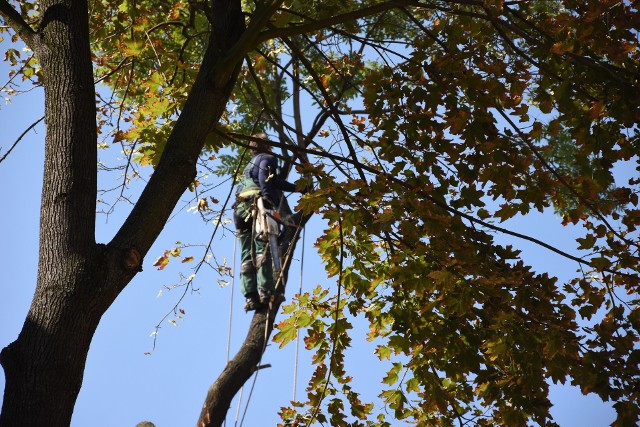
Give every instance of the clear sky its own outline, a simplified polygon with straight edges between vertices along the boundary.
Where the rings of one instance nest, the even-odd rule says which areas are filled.
[[[186,202],[177,207],[182,211],[173,217],[145,259],[144,268],[118,298],[102,319],[91,345],[84,380],[72,422],[73,427],[131,427],[143,420],[153,421],[157,427],[194,426],[208,388],[226,364],[229,335],[232,356],[244,338],[250,315],[244,314],[238,282],[231,302],[232,286],[219,287],[218,274],[209,269],[202,269],[195,282],[198,292],[190,293],[180,305],[186,313],[175,326],[166,321],[162,324],[155,351],[148,355],[153,345],[152,333],[156,324],[169,312],[182,293],[181,288],[167,291],[164,287],[180,282],[180,274],[190,275],[189,265],[172,262],[162,272],[151,266],[156,258],[179,242],[199,244],[207,242],[213,229],[187,210]],[[0,167],[0,343],[2,348],[17,338],[35,289],[37,267],[39,210],[43,168],[44,124],[41,123],[22,140]],[[292,399],[294,387],[295,342],[280,350],[274,343],[266,351],[262,361],[273,366],[259,371],[244,420],[243,426],[273,426],[278,422],[277,411]],[[612,409],[593,396],[584,397],[572,386],[552,386],[553,415],[562,427],[607,426],[615,419]],[[0,157],[26,128],[44,113],[42,89],[15,98],[9,106],[3,100],[0,108]],[[318,285],[334,287],[334,279],[328,280],[313,246],[323,224],[315,218],[306,230],[304,269],[300,282],[301,249],[297,251],[291,270],[287,294],[289,301],[300,285],[307,291]],[[364,340],[364,329],[359,327],[354,330],[354,347],[348,355],[347,365],[354,377],[356,390],[370,397],[376,395],[383,373],[373,354],[373,346]],[[569,229],[559,226],[559,220],[551,212],[508,223],[508,228],[539,238],[571,252],[575,244]],[[567,278],[577,269],[576,265],[544,249],[522,241],[512,241],[524,250],[524,258],[539,271],[546,271]],[[114,215],[98,217],[96,235],[98,242],[108,242],[126,214],[127,206],[121,205]],[[214,244],[213,253],[220,262],[225,256],[233,266],[234,243],[232,233],[219,231]],[[301,344],[298,360],[297,399],[303,399],[305,386],[311,372],[310,357]],[[227,426],[240,425],[254,378],[245,387],[236,424],[237,401],[229,410]],[[113,187],[115,183],[109,178],[98,181],[101,188]],[[194,247],[187,255],[201,256],[201,251]],[[0,387],[4,390],[4,372],[0,372]],[[6,76],[6,66],[1,63],[0,76]],[[228,183],[219,188],[226,195]]]

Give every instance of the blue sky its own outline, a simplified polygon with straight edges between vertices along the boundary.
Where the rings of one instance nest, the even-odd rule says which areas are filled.
[[[183,211],[173,217],[145,259],[144,269],[121,294],[102,319],[91,346],[84,381],[72,422],[75,427],[133,426],[143,420],[153,421],[157,427],[195,425],[207,390],[226,363],[232,285],[219,287],[217,273],[208,269],[202,269],[195,282],[198,292],[190,293],[181,304],[186,313],[175,326],[166,321],[162,325],[155,350],[148,356],[153,344],[152,333],[155,326],[173,306],[181,294],[181,289],[158,292],[180,280],[180,273],[190,275],[189,265],[173,262],[161,272],[151,265],[165,250],[175,246],[175,242],[206,243],[213,229],[184,208],[191,195],[187,194],[179,208]],[[42,123],[25,137],[6,160],[0,164],[0,192],[3,208],[0,212],[0,269],[2,273],[0,291],[0,348],[17,338],[35,289],[38,250],[38,230],[40,195],[42,183],[44,128]],[[259,372],[243,426],[269,426],[278,423],[277,411],[292,399],[295,358],[295,343],[280,349],[271,344],[262,361],[273,366]],[[555,385],[552,389],[553,415],[562,427],[610,425],[614,418],[613,411],[593,396],[583,396],[573,387]],[[0,128],[4,130],[0,142],[0,156],[43,111],[42,90],[35,90],[0,106]],[[352,370],[356,389],[371,397],[375,396],[383,375],[382,367],[374,363],[373,346],[364,340],[364,328],[358,326],[354,332],[354,348],[348,355],[347,364]],[[508,228],[539,238],[570,252],[575,245],[570,230],[559,225],[559,219],[550,212],[507,223]],[[334,281],[328,279],[312,245],[323,226],[317,218],[307,226],[302,284],[304,291],[319,285],[333,287]],[[546,270],[563,278],[570,277],[578,266],[535,245],[520,241],[512,241],[524,250],[524,259],[540,271]],[[243,300],[236,283],[232,308],[231,351],[233,356],[244,338],[250,316],[242,312]],[[96,234],[98,242],[108,242],[127,212],[124,204],[110,217],[99,216]],[[303,398],[306,382],[311,372],[310,355],[301,347],[298,362],[297,398]],[[219,232],[212,250],[219,261],[225,256],[233,266],[233,235]],[[288,294],[289,301],[299,285],[301,251],[299,247],[291,270]],[[239,417],[242,418],[252,379],[245,388]],[[233,426],[237,407],[235,401],[230,410],[227,425]],[[101,177],[100,188],[113,187],[112,177]],[[0,385],[4,390],[4,373],[0,371]],[[6,66],[1,64],[0,75],[6,75]],[[201,253],[194,249],[189,254],[197,258]],[[228,183],[219,190],[225,192],[229,190]]]

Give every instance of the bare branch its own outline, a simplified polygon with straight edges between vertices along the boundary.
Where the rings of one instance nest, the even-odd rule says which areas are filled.
[[[297,47],[289,40],[285,38],[285,42],[302,63],[314,80],[324,99],[334,119],[338,125],[342,133],[344,140],[347,145],[350,154],[354,160],[354,164],[361,179],[366,183],[366,178],[362,170],[358,165],[357,159],[357,155],[349,137],[348,133],[333,101],[324,87],[320,78],[313,67],[313,66]]]
[[[5,160],[5,159],[10,153],[17,145],[26,134],[45,118],[46,117],[42,116],[35,122],[30,125],[17,139],[0,159],[0,163]]]

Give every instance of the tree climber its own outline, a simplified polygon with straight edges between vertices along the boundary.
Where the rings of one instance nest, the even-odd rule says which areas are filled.
[[[236,194],[236,201],[234,205],[234,221],[241,252],[240,286],[242,292],[246,299],[244,307],[245,311],[256,310],[268,305],[272,297],[283,299],[284,295],[275,295],[275,286],[272,253],[266,234],[260,235],[256,231],[256,221],[258,205],[262,204],[265,210],[278,209],[282,195],[282,191],[292,192],[297,190],[295,185],[277,176],[277,158],[271,154],[271,147],[264,134],[258,134],[262,141],[251,141],[250,146],[253,156],[246,168]],[[279,259],[275,261],[279,264]]]

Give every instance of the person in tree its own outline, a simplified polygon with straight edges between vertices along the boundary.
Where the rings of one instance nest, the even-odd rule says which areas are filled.
[[[260,141],[251,141],[250,146],[253,156],[246,168],[236,194],[236,201],[234,205],[234,221],[241,252],[240,286],[242,292],[246,299],[244,309],[247,311],[256,310],[268,305],[275,291],[275,284],[272,263],[272,254],[267,241],[255,234],[255,213],[257,200],[261,197],[265,209],[278,209],[283,191],[290,192],[296,191],[296,185],[278,177],[277,172],[277,159],[271,152],[271,147],[264,134],[259,134]]]

